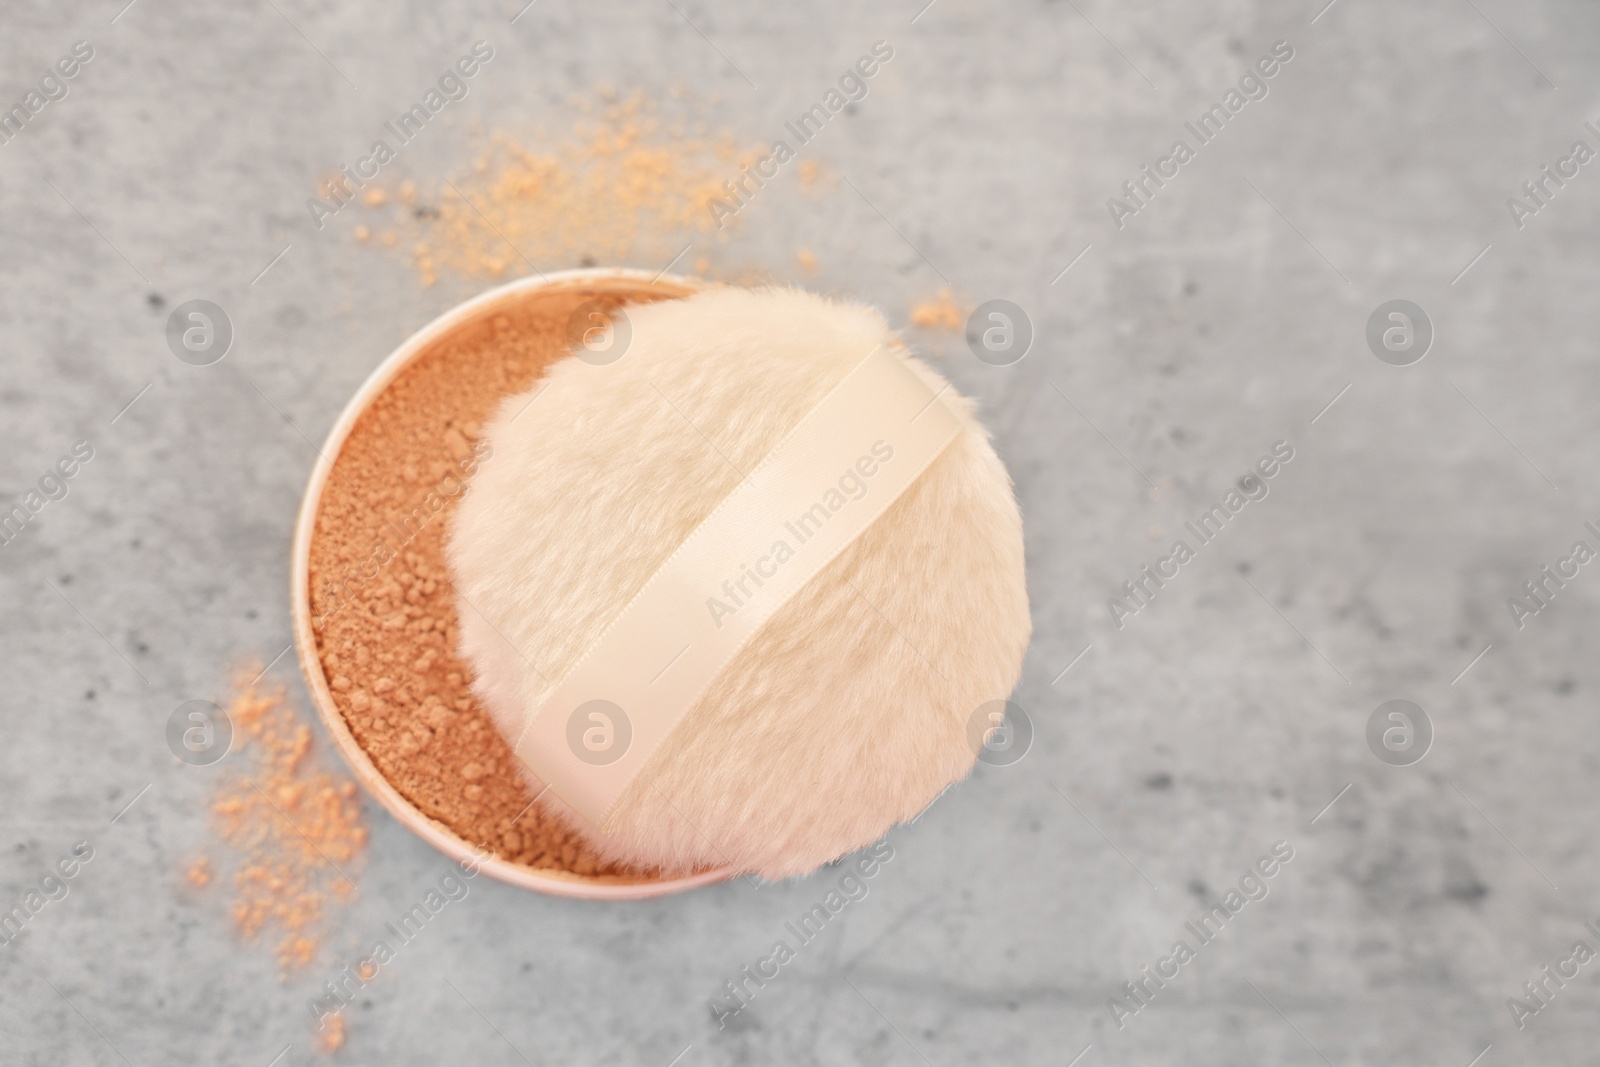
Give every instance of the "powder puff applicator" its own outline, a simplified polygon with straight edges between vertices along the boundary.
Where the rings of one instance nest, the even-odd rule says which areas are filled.
[[[624,308],[614,315],[605,356],[584,351],[555,365],[533,391],[506,399],[485,434],[492,448],[455,515],[446,550],[458,594],[461,651],[476,669],[475,690],[520,758],[534,789],[612,860],[668,872],[723,866],[776,878],[804,872],[868,843],[915,814],[974,764],[972,722],[981,707],[1011,694],[1030,633],[1021,521],[1008,476],[967,400],[907,352],[876,311],[794,290],[717,288],[684,299]]]

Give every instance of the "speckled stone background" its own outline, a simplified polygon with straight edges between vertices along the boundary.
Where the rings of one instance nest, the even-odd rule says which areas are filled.
[[[8,3],[0,17],[0,102],[10,107],[79,39],[95,58],[0,154],[0,507],[10,507],[78,439],[95,457],[0,555],[0,903],[10,908],[76,840],[92,841],[95,860],[0,953],[0,1062],[28,1064],[315,1063],[307,998],[443,873],[445,861],[376,808],[359,890],[314,966],[282,981],[268,952],[234,939],[222,895],[186,891],[182,866],[206,842],[206,799],[219,772],[177,763],[163,733],[179,702],[216,695],[240,659],[269,660],[289,643],[288,562],[293,516],[322,436],[363,377],[406,335],[481,286],[449,275],[425,289],[405,261],[356,244],[353,213],[315,229],[304,200],[477,39],[497,49],[470,96],[393,165],[429,188],[470,166],[469,129],[569,123],[570,96],[598,85],[718,95],[717,122],[752,140],[770,140],[878,39],[896,51],[867,96],[810,148],[841,180],[809,199],[787,174],[744,212],[737,239],[700,250],[723,277],[758,271],[873,302],[902,324],[912,303],[949,284],[966,305],[1001,297],[1026,309],[1037,339],[1015,366],[979,363],[958,331],[908,335],[983,407],[1024,507],[1036,632],[1016,699],[1037,732],[1023,761],[980,769],[890,841],[895,854],[855,901],[721,1029],[708,1005],[838,881],[839,871],[759,888],[740,882],[626,907],[549,899],[480,879],[359,996],[338,1062],[381,1064],[1423,1064],[1458,1067],[1595,1061],[1598,962],[1517,1021],[1507,1001],[1567,957],[1600,911],[1596,857],[1600,577],[1587,566],[1519,629],[1506,602],[1598,520],[1600,171],[1584,165],[1519,229],[1506,201],[1600,126],[1600,9],[1581,0],[1014,2],[736,4],[707,0],[498,3],[98,0],[89,4]],[[1121,630],[1106,603],[1279,440],[1295,458]],[[1294,59],[1119,230],[1106,205],[1279,40]],[[1294,858],[1135,1015],[1107,1005],[1143,974],[1278,841]],[[163,337],[170,309],[196,297],[221,304],[238,332],[227,358],[202,369],[175,360]],[[1396,297],[1420,304],[1437,334],[1424,360],[1402,368],[1379,361],[1364,337],[1373,309]],[[1420,763],[1386,766],[1365,740],[1373,709],[1396,697],[1418,703],[1436,735]],[[275,669],[306,707],[291,653]],[[794,265],[802,244],[818,256],[815,279]]]

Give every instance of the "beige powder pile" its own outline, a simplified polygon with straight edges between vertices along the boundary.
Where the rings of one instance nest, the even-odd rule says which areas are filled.
[[[961,308],[956,302],[951,290],[946,288],[939,290],[933,299],[915,302],[910,309],[909,320],[913,326],[931,329],[960,330],[963,326],[965,317]]]
[[[690,241],[722,236],[708,202],[727,195],[724,185],[765,154],[768,148],[707,124],[708,103],[696,103],[681,93],[669,102],[674,118],[639,91],[623,99],[603,92],[601,102],[575,101],[581,117],[568,131],[520,137],[501,132],[484,134],[471,173],[442,183],[430,194],[404,182],[395,189],[368,188],[361,200],[370,211],[355,231],[356,239],[409,249],[423,284],[433,285],[441,268],[478,279],[522,275],[539,268],[628,263],[667,263]],[[816,186],[822,170],[810,161],[801,167],[802,186]],[[703,274],[710,266],[702,256],[694,265]]]
[[[272,939],[280,968],[287,973],[312,962],[333,907],[348,900],[355,888],[348,878],[368,838],[354,781],[322,771],[310,757],[313,734],[286,703],[282,687],[257,688],[242,671],[228,713],[234,732],[231,772],[223,777],[211,805],[220,866],[232,869],[232,919],[245,940]],[[198,890],[214,882],[213,856],[201,856],[190,866],[186,878]]]

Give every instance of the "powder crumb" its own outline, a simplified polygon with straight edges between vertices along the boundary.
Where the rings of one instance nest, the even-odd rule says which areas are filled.
[[[808,249],[803,247],[797,250],[796,256],[798,263],[808,274],[815,274],[817,270],[817,261],[815,255]]]
[[[366,845],[367,833],[354,782],[319,769],[312,757],[312,732],[287,703],[282,687],[265,689],[244,680],[254,677],[257,670],[248,667],[235,678],[236,692],[228,711],[235,733],[235,771],[220,781],[210,806],[220,843],[233,862],[231,915],[244,940],[272,939],[279,966],[286,974],[313,962],[333,905],[347,901],[354,889],[346,876]],[[198,888],[214,879],[207,857],[190,868],[187,878]]]
[[[409,179],[401,182],[399,188],[399,194],[400,198],[405,204],[412,205],[416,203],[417,199],[417,188],[415,182]]]
[[[927,328],[958,330],[962,328],[964,320],[961,310],[955,301],[950,289],[940,289],[934,300],[919,302],[913,305],[910,314],[910,322],[915,326]]]
[[[324,1018],[321,1030],[316,1034],[315,1043],[317,1050],[324,1053],[331,1053],[342,1047],[346,1038],[346,1028],[343,1013],[335,1013]]]
[[[190,867],[185,876],[190,885],[199,888],[209,885],[212,880],[212,875],[209,864],[209,858],[201,857]]]
[[[370,188],[363,194],[363,200],[366,205],[374,207],[382,205],[387,202],[388,196],[385,190],[378,188]]]
[[[807,159],[801,162],[800,175],[803,186],[809,189],[815,188],[821,180],[824,174],[823,165],[817,159]]]
[[[385,230],[380,237],[381,242],[388,247],[395,247],[398,240],[398,234],[393,230]]]
[[[354,236],[357,241],[364,243],[368,241],[370,236],[370,230],[365,225],[360,225],[355,228],[354,232]]]
[[[709,274],[711,266],[710,260],[704,257],[697,257],[694,264],[694,271],[696,275],[704,277]]]

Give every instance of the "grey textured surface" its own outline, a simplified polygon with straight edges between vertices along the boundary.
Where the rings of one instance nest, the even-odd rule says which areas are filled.
[[[1600,10],[1582,0],[1124,4],[1055,2],[895,4],[566,3],[506,4],[248,3],[102,2],[5,5],[0,96],[9,106],[78,38],[94,44],[94,61],[0,153],[0,503],[7,507],[79,438],[96,457],[0,556],[2,899],[9,908],[75,840],[92,841],[95,860],[0,953],[0,1059],[7,1063],[269,1063],[315,1063],[306,1000],[344,957],[435,882],[445,862],[376,809],[360,891],[312,969],[281,982],[268,953],[235,941],[220,897],[185,891],[181,866],[204,843],[211,770],[178,765],[161,736],[176,704],[216,693],[240,657],[270,658],[288,642],[287,563],[295,509],[320,437],[359,382],[404,336],[479,287],[450,277],[424,290],[404,263],[357,247],[348,215],[317,232],[303,205],[313,186],[478,38],[498,49],[470,97],[395,166],[429,184],[468,166],[466,124],[566,123],[568,96],[602,82],[659,94],[676,81],[721,97],[719,122],[766,141],[879,38],[897,53],[852,116],[827,128],[815,153],[851,182],[808,200],[781,186],[749,208],[737,240],[708,250],[717,273],[762,268],[796,282],[795,246],[816,251],[819,287],[878,303],[895,319],[948,280],[967,301],[1005,296],[1029,310],[1038,340],[1015,367],[982,366],[954,333],[911,335],[984,408],[1025,510],[1036,635],[1016,699],[1037,724],[1034,749],[1014,767],[984,767],[891,841],[896,855],[856,902],[721,1031],[706,1005],[838,877],[714,889],[626,907],[551,900],[479,879],[353,1006],[344,1063],[643,1064],[797,1063],[1078,1064],[1508,1064],[1594,1061],[1597,966],[1590,964],[1519,1031],[1506,1003],[1600,918],[1600,870],[1588,837],[1597,806],[1598,579],[1586,568],[1519,632],[1505,602],[1600,518],[1591,455],[1600,440],[1595,165],[1588,165],[1519,231],[1505,201],[1599,122]],[[1278,439],[1296,451],[1270,488],[1119,631],[1105,603]],[[1281,38],[1295,58],[1120,231],[1104,203]],[[1270,887],[1121,1029],[1106,1004],[1278,840],[1295,850]],[[216,367],[179,364],[162,337],[169,308],[201,296],[227,308],[239,339]],[[1394,696],[1422,704],[1438,733],[1422,763],[1386,767],[1366,747],[1368,714]],[[1368,314],[1395,296],[1426,308],[1438,337],[1420,364],[1385,366],[1363,341]],[[303,697],[289,657],[277,669]]]

